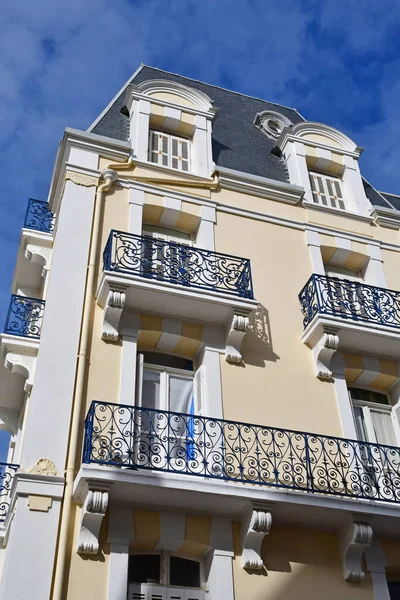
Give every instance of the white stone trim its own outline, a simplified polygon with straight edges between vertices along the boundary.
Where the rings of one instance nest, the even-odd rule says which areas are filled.
[[[124,292],[110,290],[107,299],[104,309],[103,324],[102,339],[109,342],[119,342],[119,325],[125,303],[126,296]]]
[[[342,528],[340,535],[340,547],[343,570],[343,576],[346,581],[357,582],[363,581],[365,577],[362,564],[362,557],[365,551],[371,544],[373,536],[373,532],[371,526],[367,523],[351,522]]]
[[[227,334],[225,354],[225,361],[238,364],[242,361],[241,346],[244,337],[247,331],[249,324],[249,317],[244,315],[234,314],[232,320],[230,327]]]
[[[331,333],[325,333],[313,349],[313,356],[315,364],[316,377],[323,380],[328,380],[332,379],[332,372],[330,366],[331,359],[339,347],[339,337],[333,332]]]
[[[370,546],[365,551],[365,556],[367,571],[369,571],[371,577],[374,595],[374,600],[391,600],[388,587],[386,572],[387,561],[380,543],[375,537]]]

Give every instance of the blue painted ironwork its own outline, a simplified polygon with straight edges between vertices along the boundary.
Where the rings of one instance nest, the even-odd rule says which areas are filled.
[[[19,468],[19,465],[11,464],[0,462],[0,522],[4,521],[7,515],[10,505],[10,492],[15,474]]]
[[[145,278],[154,279],[195,288],[199,288],[252,299],[253,295],[250,261],[244,258],[219,253],[199,248],[158,239],[148,235],[143,236],[112,230],[108,239],[103,256],[103,262],[104,270],[123,272],[137,275]]]
[[[303,316],[303,324],[305,329],[317,314],[326,315],[337,317],[395,328],[400,328],[400,292],[335,277],[313,274],[299,294],[299,299]]]
[[[159,471],[248,483],[313,493],[400,503],[400,448],[310,433],[158,410],[99,402],[93,402],[86,417],[83,462]]]
[[[4,333],[25,337],[38,339],[40,336],[41,328],[45,305],[45,301],[38,299],[16,295],[12,295],[4,329]]]
[[[24,222],[24,228],[32,229],[46,233],[52,233],[54,229],[54,221],[55,217],[49,208],[47,202],[33,199],[29,199]]]

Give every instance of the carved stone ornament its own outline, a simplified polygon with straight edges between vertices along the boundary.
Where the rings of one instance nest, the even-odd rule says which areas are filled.
[[[107,298],[106,304],[104,308],[104,316],[102,338],[104,340],[112,342],[117,342],[119,338],[119,323],[125,303],[125,293],[117,291],[110,291]]]
[[[374,533],[370,524],[351,522],[344,526],[340,533],[340,547],[344,579],[348,581],[357,582],[363,581],[365,574],[362,568],[362,557],[365,550],[370,547]]]
[[[259,570],[263,569],[263,561],[261,557],[261,548],[264,537],[269,533],[272,523],[272,514],[268,511],[255,509],[252,506],[247,513],[242,523],[242,568],[252,570]]]
[[[339,337],[335,334],[329,333],[325,333],[313,350],[313,353],[315,361],[316,375],[319,379],[326,380],[332,379],[332,372],[330,368],[330,363],[333,356],[337,350],[339,345]]]
[[[60,476],[54,463],[49,459],[45,458],[41,458],[26,472],[29,474],[45,475],[52,476]]]
[[[11,371],[11,373],[16,373],[23,376],[25,378],[24,389],[25,393],[30,393],[32,388],[37,359],[36,356],[29,356],[17,354],[18,353],[8,352],[5,357],[5,367]]]
[[[87,174],[74,171],[67,171],[66,173],[65,180],[72,180],[75,184],[80,185],[87,187],[96,186],[98,185],[98,178]]]
[[[104,490],[91,490],[89,489],[87,493],[82,511],[80,529],[77,552],[84,555],[86,554],[91,555],[98,553],[99,549],[99,535],[101,524],[107,509],[109,497],[108,491]]]
[[[240,363],[242,359],[241,349],[241,345],[249,325],[249,317],[235,314],[233,316],[232,323],[227,335],[225,354],[225,361],[233,363]]]

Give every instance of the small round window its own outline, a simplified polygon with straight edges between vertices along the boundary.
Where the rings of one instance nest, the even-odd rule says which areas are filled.
[[[278,134],[281,132],[282,128],[282,126],[275,120],[270,119],[267,124],[269,129],[274,133]]]

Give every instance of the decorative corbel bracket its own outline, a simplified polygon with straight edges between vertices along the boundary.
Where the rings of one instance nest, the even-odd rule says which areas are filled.
[[[257,508],[252,505],[246,513],[242,523],[242,568],[250,570],[262,570],[264,565],[261,556],[261,548],[264,537],[269,533],[272,523],[272,516],[269,510],[261,509]]]
[[[362,557],[365,550],[370,547],[373,536],[373,531],[371,526],[367,523],[351,522],[344,526],[340,533],[340,547],[344,578],[346,581],[359,582],[363,581],[365,574],[362,567]]]
[[[24,391],[28,393],[31,391],[33,383],[34,376],[36,365],[36,356],[22,355],[16,353],[8,352],[5,357],[5,367],[9,369],[12,373],[16,373],[21,375],[25,378]]]
[[[88,489],[82,510],[77,552],[83,555],[90,555],[97,554],[99,550],[99,538],[100,528],[107,509],[109,497],[108,489]]]
[[[315,362],[316,376],[322,380],[328,380],[332,379],[332,372],[330,368],[331,359],[339,347],[339,337],[334,333],[324,333],[321,339],[313,349],[313,354]]]
[[[49,269],[50,258],[51,254],[51,248],[32,244],[28,243],[25,249],[25,257],[33,263],[39,264],[42,268],[42,277],[45,277]]]
[[[8,431],[12,435],[16,435],[18,431],[19,417],[19,411],[11,409],[4,408],[0,408],[0,430]]]
[[[225,352],[225,361],[233,363],[240,363],[242,359],[241,349],[241,345],[249,325],[249,320],[248,316],[234,314],[232,320],[227,336]]]
[[[102,338],[103,340],[111,342],[117,342],[119,338],[119,324],[124,307],[126,296],[124,292],[118,291],[109,291],[104,309],[104,316]]]

